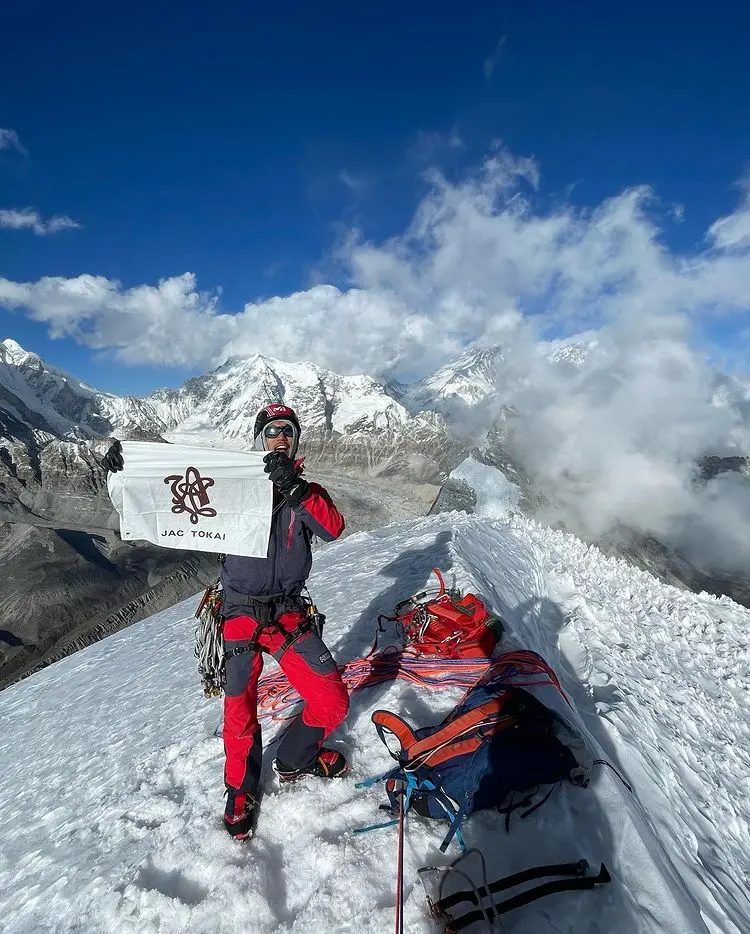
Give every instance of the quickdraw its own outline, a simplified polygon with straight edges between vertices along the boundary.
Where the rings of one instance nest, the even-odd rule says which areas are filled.
[[[222,593],[220,582],[218,580],[207,587],[195,613],[198,624],[195,631],[195,645],[194,654],[198,661],[198,669],[205,698],[221,696],[224,685],[224,663],[223,620],[221,615]]]

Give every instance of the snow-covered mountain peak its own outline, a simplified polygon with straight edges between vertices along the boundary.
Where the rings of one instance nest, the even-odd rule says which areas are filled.
[[[483,401],[495,392],[498,368],[504,360],[504,350],[500,346],[468,348],[457,358],[411,386],[403,396],[404,403],[413,411],[427,410],[449,415],[455,412],[456,408],[471,406]]]
[[[600,346],[600,341],[593,332],[585,332],[569,338],[542,342],[538,345],[539,351],[551,361],[555,363],[565,363],[575,366],[582,366],[591,355],[595,353]]]
[[[33,431],[43,431],[46,437],[83,438],[114,434],[122,436],[136,429],[163,435],[167,431],[188,436],[193,429],[203,434],[207,425],[228,439],[251,440],[254,419],[259,407],[270,401],[283,401],[295,408],[306,429],[332,430],[342,434],[391,428],[409,421],[410,415],[389,387],[366,374],[344,377],[309,361],[288,362],[263,354],[230,357],[208,374],[188,379],[180,389],[158,389],[145,399],[118,396],[97,391],[56,369],[9,338],[0,343],[0,387],[3,405],[11,414],[15,425],[23,423]]]
[[[370,432],[397,427],[410,420],[411,416],[388,385],[367,375],[342,376],[310,361],[290,362],[258,353],[248,356],[231,356],[207,375],[190,379],[178,390],[157,390],[145,400],[155,408],[163,422],[171,427],[171,437],[184,436],[194,431],[205,431],[207,425],[216,428],[226,437],[244,443],[251,442],[254,420],[258,409],[268,402],[283,402],[295,408],[304,428],[348,434],[355,432]]]
[[[12,435],[29,430],[33,433],[41,433],[37,440],[50,441],[50,436],[62,439],[88,439],[137,426],[150,431],[159,431],[163,426],[152,409],[141,400],[98,391],[45,361],[35,353],[27,351],[13,339],[5,339],[0,345],[0,411],[6,412]]]
[[[5,338],[0,344],[0,360],[3,362],[17,363],[28,357],[34,357],[38,359],[37,355],[30,353],[14,340],[10,338]]]

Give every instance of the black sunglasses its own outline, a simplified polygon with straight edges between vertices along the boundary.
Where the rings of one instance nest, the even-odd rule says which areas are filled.
[[[269,425],[264,428],[264,435],[268,438],[276,438],[282,433],[290,439],[294,437],[294,428],[289,425],[278,426],[274,425]]]

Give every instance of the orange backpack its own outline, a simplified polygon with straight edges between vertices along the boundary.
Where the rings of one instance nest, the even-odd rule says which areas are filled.
[[[403,628],[404,644],[420,654],[454,658],[490,657],[503,632],[503,623],[499,618],[490,614],[483,602],[473,593],[463,595],[456,589],[446,590],[443,576],[435,567],[432,572],[438,577],[439,589],[438,594],[428,597],[426,590],[399,603],[395,609],[395,616],[382,618],[399,622]]]

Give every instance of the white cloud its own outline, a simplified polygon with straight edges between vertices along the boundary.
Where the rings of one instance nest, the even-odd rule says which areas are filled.
[[[708,239],[717,249],[729,251],[750,251],[750,179],[745,178],[739,184],[742,194],[741,204],[740,208],[731,214],[718,220],[709,228]]]
[[[750,408],[742,384],[716,371],[691,343],[690,318],[670,311],[642,314],[632,310],[598,329],[593,350],[569,363],[556,363],[529,349],[519,335],[506,352],[506,362],[498,377],[498,397],[516,413],[505,445],[519,459],[551,501],[543,518],[559,522],[593,540],[626,527],[675,547],[700,568],[710,573],[719,569],[746,572],[750,562],[750,482],[724,475],[707,483],[698,483],[697,464],[706,455],[750,454]]]
[[[156,286],[144,285],[125,290],[117,282],[98,276],[82,275],[75,278],[45,277],[33,283],[15,283],[0,277],[0,304],[10,308],[24,307],[33,320],[45,322],[52,338],[71,337],[82,344],[98,350],[114,350],[118,359],[129,364],[145,363],[180,366],[206,365],[219,346],[227,346],[233,335],[231,315],[215,315],[216,299],[196,292],[194,275],[185,274],[158,282]],[[204,346],[204,339],[211,345],[207,351]]]
[[[17,134],[14,130],[2,128],[0,128],[0,150],[5,149],[14,149],[25,155],[27,152],[21,144]]]
[[[338,180],[354,193],[359,193],[367,189],[370,184],[369,180],[363,175],[357,175],[347,170],[342,170],[337,173]]]
[[[80,224],[65,215],[55,215],[45,220],[37,211],[30,208],[25,209],[0,209],[0,228],[17,230],[28,229],[38,236],[44,236],[56,233],[61,230],[79,228]]]
[[[699,561],[709,552],[735,562],[750,564],[750,504],[734,484],[720,506],[715,503],[716,484],[695,487],[692,464],[703,454],[750,450],[749,405],[745,399],[714,405],[717,375],[694,346],[693,328],[723,314],[737,316],[739,333],[750,311],[750,206],[745,193],[734,212],[716,221],[706,233],[705,247],[686,256],[670,252],[649,213],[654,194],[646,187],[627,189],[588,211],[566,204],[541,212],[533,202],[540,180],[537,163],[497,149],[480,169],[456,184],[436,173],[406,232],[381,244],[367,242],[357,230],[344,237],[335,258],[349,270],[350,288],[321,284],[304,291],[247,304],[235,315],[220,310],[217,296],[199,292],[192,273],[129,289],[102,277],[48,278],[24,284],[0,278],[0,306],[23,308],[56,336],[69,336],[89,347],[111,351],[121,362],[208,368],[231,354],[262,352],[284,359],[310,359],[341,372],[384,372],[396,377],[427,372],[463,350],[468,341],[506,346],[498,394],[522,416],[512,442],[562,512],[587,534],[598,535],[622,524],[687,545]],[[595,328],[599,350],[577,365],[549,365],[536,351],[535,336],[547,326],[570,334]]]
[[[192,274],[130,289],[100,277],[50,278],[20,285],[30,314],[91,347],[109,348],[127,362],[209,365],[227,354],[256,349],[287,358],[312,358],[341,371],[369,369],[402,373],[426,372],[466,346],[467,339],[495,343],[523,325],[550,326],[572,333],[609,322],[628,321],[649,333],[677,316],[689,322],[708,315],[747,314],[750,306],[750,264],[741,249],[750,211],[746,202],[709,229],[706,249],[688,256],[673,255],[662,242],[660,231],[649,217],[650,189],[630,188],[588,212],[566,204],[546,212],[536,211],[531,196],[540,183],[538,164],[498,149],[477,172],[455,184],[433,172],[430,189],[405,233],[379,244],[367,242],[357,230],[344,237],[335,258],[347,268],[351,283],[346,290],[323,284],[297,293],[248,304],[237,314],[222,313],[215,298],[199,293]],[[170,341],[153,343],[148,322],[152,315]],[[16,212],[25,227],[43,223],[33,212]],[[200,341],[195,340],[196,315],[201,325]],[[3,280],[5,290],[18,285]]]
[[[486,81],[490,82],[495,69],[502,56],[504,47],[507,41],[507,35],[504,35],[497,43],[492,53],[483,63],[483,74]]]

